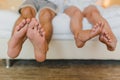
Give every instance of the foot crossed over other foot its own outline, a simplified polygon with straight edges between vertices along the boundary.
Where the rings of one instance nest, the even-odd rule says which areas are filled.
[[[86,30],[80,31],[77,35],[76,37],[75,35],[75,41],[78,48],[81,48],[85,45],[86,41],[90,40],[90,39],[95,37],[98,36],[101,32],[103,28],[104,24],[101,22],[97,22],[99,23],[95,23],[97,24],[93,26],[91,30]]]
[[[34,47],[34,49],[35,57],[38,62],[42,62],[45,61],[46,57],[46,54],[48,50],[48,44],[45,38],[45,32],[43,28],[41,26],[36,19],[33,18],[30,23],[29,26],[27,33],[27,36],[32,43]]]

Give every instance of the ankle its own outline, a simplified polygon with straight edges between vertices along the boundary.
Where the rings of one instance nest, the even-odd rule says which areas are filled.
[[[79,33],[80,33],[84,32],[81,30],[79,31],[77,31],[73,32],[73,34],[75,38],[78,37]]]

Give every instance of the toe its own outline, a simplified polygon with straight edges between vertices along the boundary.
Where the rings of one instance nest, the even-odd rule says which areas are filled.
[[[22,21],[17,27],[16,25],[16,30],[19,31],[25,26],[26,22],[27,21],[23,20]]]
[[[34,21],[31,21],[29,25],[29,28],[34,29],[35,23],[34,25]]]
[[[30,19],[28,17],[26,20],[27,24],[31,23],[30,22]]]

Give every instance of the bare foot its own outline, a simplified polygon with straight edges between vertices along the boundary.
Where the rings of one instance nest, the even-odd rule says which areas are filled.
[[[87,41],[94,37],[98,36],[101,32],[101,31],[103,28],[103,26],[104,24],[100,22],[97,23],[97,24],[93,26],[91,30],[86,30],[79,32],[79,33],[75,38],[76,44],[78,48],[81,48],[85,45],[86,41]]]
[[[115,50],[117,42],[117,40],[110,27],[108,23],[105,21],[105,25],[100,35],[99,39],[102,43],[106,44],[108,50],[113,51]]]
[[[41,29],[41,24],[40,26],[36,19],[32,19],[32,20],[29,25],[28,31],[27,32],[27,36],[30,40],[32,43],[34,47],[35,57],[38,62],[42,62],[45,61],[46,58],[46,54],[48,50],[48,46],[47,42],[45,38],[45,31],[44,31],[42,27]]]
[[[22,46],[22,45],[24,42],[26,38],[27,27],[27,23],[31,21],[29,19],[27,20],[23,20],[20,24],[15,27],[14,32],[11,38],[8,43],[8,56],[12,58],[16,58],[19,54],[21,50]]]

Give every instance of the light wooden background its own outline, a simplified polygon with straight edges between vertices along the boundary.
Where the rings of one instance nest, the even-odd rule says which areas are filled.
[[[20,3],[21,5],[24,0],[0,0],[0,9],[11,10],[17,10],[20,5]],[[105,7],[112,6],[110,5],[120,4],[120,0],[100,0],[100,3]]]
[[[103,0],[103,3],[104,7],[108,7],[114,5],[120,5],[120,0]]]
[[[0,0],[0,9],[9,10],[17,10],[20,5],[21,4],[23,0]]]

